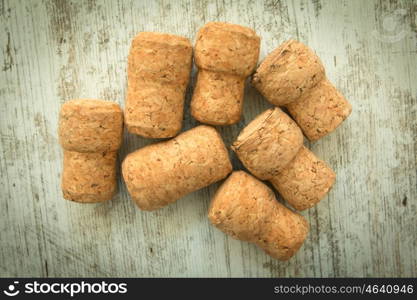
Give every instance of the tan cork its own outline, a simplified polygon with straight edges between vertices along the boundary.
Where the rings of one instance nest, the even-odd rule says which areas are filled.
[[[297,41],[289,40],[276,49],[265,58],[256,71],[252,79],[252,83],[268,101],[277,106],[286,106],[308,139],[315,141],[331,132],[345,120],[351,112],[351,106],[343,96],[327,79],[325,73],[322,63],[316,54],[307,46]]]
[[[219,229],[234,238],[256,244],[272,257],[284,261],[289,259],[299,250],[307,236],[309,229],[308,224],[304,217],[292,211],[277,201],[272,190],[268,188],[265,184],[243,171],[235,171],[229,177],[220,187],[214,196],[211,202],[208,215],[210,222]]]
[[[165,138],[172,137],[178,134],[182,127],[185,94],[190,76],[192,64],[192,46],[188,39],[180,36],[148,32],[141,32],[133,39],[128,58],[128,84],[125,113],[125,121],[129,132],[148,138]]]
[[[68,200],[87,203],[100,202],[108,200],[112,198],[116,192],[117,188],[116,173],[116,164],[117,152],[108,152],[88,153],[74,152],[64,150],[64,159],[62,179],[62,187],[64,198]]]
[[[64,151],[64,158],[61,185],[64,198],[73,201],[87,203],[105,201],[111,199],[117,190],[116,177],[116,165],[117,151],[121,144],[123,125],[123,114],[118,104],[107,101],[88,99],[79,99],[66,102],[61,108],[59,126],[59,139]]]
[[[260,179],[267,180],[277,175],[296,155],[302,146],[303,142],[303,136],[301,130],[291,118],[277,107],[269,109],[259,115],[243,129],[232,146],[232,148],[246,168],[254,175]]]
[[[210,22],[203,26],[198,32],[195,47],[195,61],[199,71],[198,77],[191,104],[191,113],[195,119],[203,123],[214,125],[228,125],[236,123],[240,120],[243,105],[244,85],[245,80],[254,70],[258,61],[260,46],[260,39],[252,29],[238,25],[218,22]]]
[[[62,105],[59,122],[59,139],[62,146],[65,150],[81,152],[98,152],[115,151],[119,149],[122,141],[123,119],[123,114],[118,104],[108,101],[89,99],[77,99],[68,101]]]
[[[232,167],[227,150],[218,132],[210,126],[201,125],[185,132],[170,140],[153,144],[142,148],[128,155],[122,163],[122,173],[131,197],[141,210],[154,210],[167,205],[190,193],[200,189],[224,178],[232,171]]]
[[[352,110],[351,105],[337,89],[326,79],[320,82],[313,88],[306,92],[296,101],[287,105],[286,107],[291,115],[301,128],[306,137],[311,141],[315,141],[335,130],[350,114]]]
[[[319,82],[325,78],[325,70],[319,58],[311,49],[300,43],[293,40],[288,40],[268,55],[258,67],[252,79],[252,83],[268,101],[277,106],[281,106],[295,101],[300,98],[303,93],[313,87]]]
[[[330,167],[323,161],[319,159],[309,150],[303,146],[295,158],[276,176],[269,180],[280,194],[291,206],[300,211],[310,208],[316,204],[326,195],[333,185],[337,176]]]

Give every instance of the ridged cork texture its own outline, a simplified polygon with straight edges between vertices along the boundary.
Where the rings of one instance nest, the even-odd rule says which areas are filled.
[[[168,141],[153,144],[142,148],[128,155],[122,165],[122,173],[131,197],[141,210],[154,210],[172,203],[186,195],[209,185],[224,178],[232,171],[232,167],[227,150],[218,132],[212,127],[202,125],[187,131]]]
[[[182,127],[185,93],[189,81],[192,64],[192,46],[187,38],[166,34],[146,32],[141,32],[133,39],[128,58],[128,84],[125,113],[125,122],[129,132],[149,138],[166,138],[176,136]]]
[[[306,137],[311,141],[315,141],[332,132],[349,116],[352,110],[351,105],[339,91],[326,79],[318,83],[315,87],[304,93],[302,97],[296,101],[287,105],[286,107],[291,115],[301,128]]]
[[[245,77],[249,76],[255,68],[259,57],[260,39],[252,29],[243,26],[226,23],[216,22],[209,22],[199,30],[195,47],[195,61],[197,66],[202,69],[212,71],[238,75]]]
[[[62,105],[59,122],[59,139],[62,146],[65,150],[81,152],[96,152],[115,151],[120,148],[122,139],[123,121],[123,114],[118,104],[108,101],[89,99],[77,99],[68,101]]]
[[[199,73],[191,104],[191,112],[194,118],[201,122],[213,125],[228,125],[236,123],[240,120],[242,111],[245,79],[254,71],[258,60],[260,47],[260,39],[252,29],[238,25],[218,22],[209,22],[199,30],[195,46],[195,60],[196,64],[199,69]]]
[[[310,89],[325,78],[325,70],[319,58],[312,50],[301,43],[293,40],[289,40],[276,49],[265,58],[256,71],[252,79],[252,83],[268,101],[277,106],[281,106],[292,102],[298,100],[305,91]]]
[[[277,106],[286,106],[290,114],[295,120],[309,140],[315,141],[335,130],[349,115],[352,109],[350,104],[336,88],[326,79],[324,68],[318,56],[307,46],[297,41],[289,40],[268,55],[258,68],[252,79],[252,83],[268,101]]]
[[[116,175],[116,165],[117,151],[121,144],[123,127],[123,114],[118,104],[107,101],[87,99],[79,99],[66,102],[61,108],[59,126],[59,139],[64,151],[64,158],[61,185],[64,198],[68,200],[85,203],[100,202],[111,199],[117,190]]]
[[[295,158],[276,176],[269,180],[280,194],[291,206],[300,211],[310,208],[316,204],[329,192],[335,181],[336,175],[332,169],[323,161],[319,159],[309,150],[303,146]]]
[[[245,78],[235,75],[221,73],[203,70],[200,70],[198,74],[197,83],[191,104],[191,112],[194,118],[203,123],[215,125],[229,125],[237,123],[241,117],[243,106],[244,84]]]
[[[259,115],[244,128],[233,144],[232,148],[246,168],[254,175],[260,179],[267,180],[279,174],[295,156],[303,145],[303,136],[301,130],[291,118],[280,109],[276,108],[269,109]]]
[[[111,199],[117,190],[116,175],[116,164],[117,152],[97,153],[85,153],[68,151],[64,151],[64,159],[62,179],[62,187],[64,198],[68,200],[85,203],[102,202]]]
[[[309,227],[307,222],[304,217],[292,211],[281,204],[277,201],[272,190],[263,183],[252,176],[242,171],[237,171],[232,173],[229,177],[220,187],[213,198],[210,206],[208,216],[211,223],[219,229],[234,238],[256,244],[272,257],[281,260],[287,260],[293,256],[299,249],[302,245],[309,231]]]

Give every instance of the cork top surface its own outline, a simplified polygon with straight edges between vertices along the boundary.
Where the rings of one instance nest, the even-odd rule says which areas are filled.
[[[67,102],[62,105],[60,113],[59,128],[59,139],[62,146],[65,150],[81,152],[97,152],[114,151],[120,148],[121,142],[123,126],[123,114],[120,106],[116,103],[108,101],[92,99],[75,99]]]
[[[252,79],[252,83],[261,93],[269,101],[273,104],[279,106],[290,103],[296,100],[307,90],[313,87],[319,82],[325,78],[325,70],[318,56],[307,46],[295,40],[288,40],[268,55],[263,61],[257,69]]]
[[[233,151],[235,151],[242,162],[256,177],[266,180],[271,178],[279,173],[295,156],[301,147],[303,142],[303,136],[301,130],[292,119],[279,108],[272,108],[267,110],[259,115],[243,129],[232,146]]]
[[[255,68],[258,60],[260,47],[260,38],[252,29],[242,26],[233,24],[217,22],[210,22],[203,26],[198,32],[195,47],[195,60],[198,67],[209,70],[239,75],[245,77],[251,74]]]
[[[268,219],[271,214],[271,207],[265,204],[269,202],[276,201],[273,191],[261,182],[244,171],[234,171],[219,188],[216,192],[210,204],[208,216],[212,224],[217,226],[220,225],[223,231],[230,235],[234,238],[252,242],[257,242],[254,238],[261,235],[265,223],[263,219]]]

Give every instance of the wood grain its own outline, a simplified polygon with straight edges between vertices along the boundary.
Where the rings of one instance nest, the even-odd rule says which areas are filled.
[[[236,0],[212,1],[23,1],[1,0],[0,5],[0,187],[0,276],[176,276],[267,277],[290,276],[417,276],[417,121],[416,105],[417,91],[417,1],[240,1]],[[126,61],[131,38],[139,31],[157,31],[183,35],[193,39],[198,29],[207,22],[216,20],[251,26],[262,37],[261,58],[288,38],[296,38],[315,49],[326,67],[327,75],[353,105],[353,114],[337,131],[313,144],[306,143],[317,155],[329,163],[337,173],[337,184],[319,205],[303,213],[311,224],[311,232],[304,246],[294,258],[284,263],[273,260],[253,245],[233,240],[209,225],[207,218],[208,203],[218,184],[194,193],[172,205],[155,212],[141,212],[130,200],[123,182],[119,178],[119,193],[111,202],[94,205],[82,205],[63,200],[60,189],[62,153],[57,142],[57,128],[60,105],[68,99],[81,97],[102,98],[124,104],[126,85]],[[219,129],[229,146],[241,128],[270,105],[249,85],[245,93],[244,117],[238,124]],[[119,161],[128,153],[152,142],[126,133]],[[189,104],[195,80],[194,76],[188,92],[184,131],[198,123],[190,117]],[[231,152],[236,170],[243,167]]]

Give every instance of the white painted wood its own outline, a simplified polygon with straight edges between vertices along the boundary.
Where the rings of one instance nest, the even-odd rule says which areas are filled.
[[[0,276],[222,276],[264,277],[289,276],[417,276],[417,231],[416,118],[417,74],[416,1],[222,1],[8,1],[0,1],[0,220]],[[311,225],[311,232],[301,251],[288,262],[274,261],[253,245],[233,240],[209,225],[206,217],[209,201],[218,184],[192,194],[166,208],[151,213],[138,210],[129,198],[121,179],[119,194],[111,202],[95,205],[82,205],[63,200],[59,186],[62,154],[57,141],[57,124],[60,105],[66,100],[79,97],[98,97],[124,104],[126,80],[126,60],[131,38],[139,31],[158,31],[183,35],[193,39],[199,27],[212,20],[226,21],[253,27],[262,37],[261,58],[289,37],[296,38],[314,48],[322,59],[330,79],[353,104],[353,114],[336,132],[309,146],[333,167],[338,176],[336,186],[318,206],[304,213]],[[231,142],[246,123],[269,105],[253,88],[248,86],[243,120],[237,125],[220,129],[227,143]],[[120,158],[151,141],[126,134]],[[184,130],[195,125],[187,106]],[[235,168],[241,168],[241,164],[233,157]],[[189,104],[192,86],[186,98]]]

